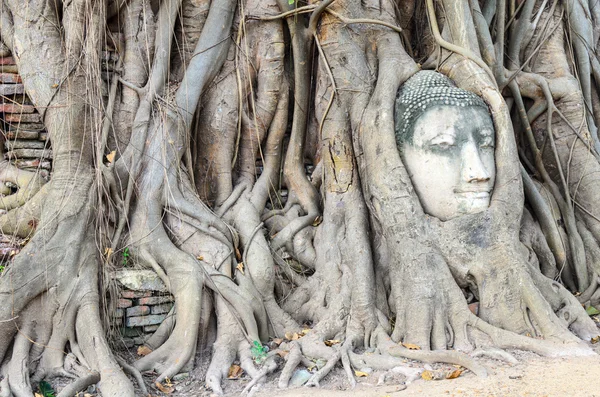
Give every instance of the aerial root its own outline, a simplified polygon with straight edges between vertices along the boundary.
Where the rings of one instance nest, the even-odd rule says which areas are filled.
[[[341,355],[339,351],[335,351],[337,352],[332,356],[334,357],[330,357],[324,367],[319,370],[310,378],[306,384],[308,386],[313,386],[320,387],[319,383],[334,367],[340,359]]]
[[[85,389],[91,385],[98,383],[100,380],[100,375],[97,371],[93,371],[86,376],[80,378],[65,387],[56,397],[71,397],[76,395],[80,391]]]
[[[246,386],[242,392],[242,394],[248,393],[254,386],[260,382],[269,374],[273,372],[277,369],[277,364],[274,356],[276,352],[270,352],[269,356],[264,363],[262,368],[253,378],[251,382]]]
[[[512,355],[504,350],[492,347],[488,347],[484,348],[478,348],[469,355],[474,358],[484,356],[501,361],[504,361],[511,364],[517,364],[518,360]]]
[[[302,360],[302,352],[299,343],[295,341],[291,341],[291,347],[288,353],[285,358],[286,362],[284,367],[280,375],[278,383],[278,387],[281,389],[287,388],[291,377],[295,369]]]
[[[134,367],[128,364],[126,361],[115,355],[115,358],[117,362],[122,368],[124,371],[135,379],[144,396],[149,395],[144,381],[142,377],[141,372]]]

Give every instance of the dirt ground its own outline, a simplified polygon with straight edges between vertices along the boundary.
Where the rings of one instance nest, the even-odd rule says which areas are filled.
[[[375,386],[377,379],[361,378],[360,383],[354,390],[337,390],[302,388],[285,391],[276,390],[266,386],[253,396],[304,397],[330,396],[383,397],[443,396],[512,397],[594,397],[600,397],[600,356],[580,358],[567,358],[551,359],[521,354],[519,364],[512,365],[493,360],[482,360],[490,372],[488,378],[479,378],[471,373],[465,374],[456,379],[449,380],[429,381],[419,379],[410,384],[403,390],[399,391],[393,385]]]
[[[344,396],[367,397],[411,397],[416,396],[495,397],[600,397],[600,343],[592,346],[598,355],[585,357],[545,358],[529,352],[515,351],[509,352],[518,359],[517,365],[491,359],[481,358],[476,359],[488,369],[488,378],[480,378],[466,370],[457,379],[425,380],[420,377],[409,383],[403,375],[388,373],[385,384],[376,386],[384,371],[374,371],[369,376],[357,378],[359,383],[356,388],[350,389],[344,373],[340,365],[322,381],[320,388],[299,387],[283,390],[276,388],[279,371],[268,377],[267,381],[245,396],[258,397],[340,397]],[[174,383],[175,391],[169,396],[204,397],[213,397],[212,393],[205,388],[200,374],[208,363],[207,361],[190,373],[188,378]],[[239,396],[250,379],[243,375],[240,379],[226,379],[223,385],[226,396]],[[434,373],[448,373],[458,369],[451,365],[438,364],[424,367]],[[424,364],[408,361],[405,365],[423,369]],[[154,390],[150,387],[151,395],[164,395]]]

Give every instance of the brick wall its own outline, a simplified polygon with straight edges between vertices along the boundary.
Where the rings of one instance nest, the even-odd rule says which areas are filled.
[[[153,271],[147,270],[139,270],[126,269],[115,272],[114,277],[120,288],[116,304],[112,305],[115,309],[111,314],[111,322],[119,328],[119,338],[126,347],[143,344],[146,338],[154,332],[168,315],[174,304],[174,298],[167,291],[163,283]]]
[[[9,56],[0,58],[0,124],[3,159],[8,160],[13,164],[22,169],[38,172],[47,180],[51,177],[51,166],[52,152],[48,134],[43,125],[41,117],[25,93],[23,85],[13,58]]]

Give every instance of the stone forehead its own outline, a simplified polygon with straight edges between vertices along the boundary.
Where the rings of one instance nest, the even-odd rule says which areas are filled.
[[[472,106],[484,108],[488,112],[488,107],[480,97],[468,91],[456,87],[452,81],[441,73],[430,71],[422,71],[417,73],[403,84],[398,93],[396,101],[396,121],[403,124],[399,132],[398,138],[412,128],[417,118],[424,113],[427,109],[437,106],[445,106],[468,107]]]

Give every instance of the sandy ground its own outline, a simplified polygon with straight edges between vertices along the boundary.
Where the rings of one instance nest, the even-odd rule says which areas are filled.
[[[393,385],[375,386],[377,379],[360,378],[360,384],[353,390],[334,390],[323,387],[319,389],[311,388],[302,388],[283,391],[274,389],[268,385],[263,386],[263,390],[256,393],[255,397],[277,396],[284,397],[352,396],[361,397],[389,397],[437,396],[518,397],[523,396],[538,397],[600,397],[600,356],[576,358],[578,357],[552,359],[539,357],[532,354],[519,354],[520,362],[514,366],[493,360],[481,360],[489,370],[488,378],[479,378],[470,373],[451,380],[427,381],[419,379],[408,385],[405,390],[400,391]]]
[[[598,355],[583,357],[545,358],[529,352],[515,351],[509,352],[518,359],[517,365],[491,359],[477,358],[478,362],[487,368],[489,375],[485,378],[478,377],[468,371],[463,372],[457,379],[427,380],[419,378],[404,386],[405,377],[401,375],[394,375],[387,378],[386,384],[377,387],[377,382],[383,372],[376,371],[366,377],[357,378],[359,385],[352,390],[340,365],[322,381],[320,388],[302,387],[284,390],[279,390],[276,385],[279,371],[269,376],[266,383],[246,396],[257,397],[340,397],[344,396],[367,397],[412,397],[416,396],[495,397],[600,397],[600,343],[591,346]],[[169,396],[204,397],[214,396],[204,385],[201,375],[209,361],[203,360],[207,362],[194,370],[186,380],[175,383],[175,392]],[[230,379],[224,380],[223,385],[226,396],[240,396],[243,389],[250,381],[247,376],[234,380]],[[428,368],[438,373],[457,369],[452,365],[437,364]],[[423,368],[423,364],[415,362],[407,362],[408,367]],[[164,394],[157,392],[150,386],[152,396]]]

